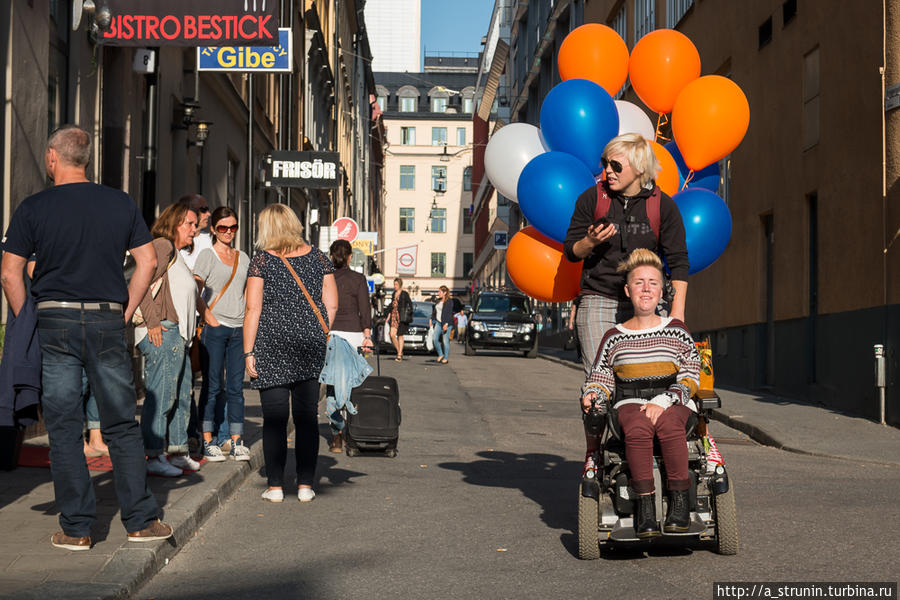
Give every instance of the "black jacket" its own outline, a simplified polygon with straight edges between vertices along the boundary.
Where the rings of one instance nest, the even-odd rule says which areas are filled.
[[[3,358],[0,364],[0,426],[27,426],[37,422],[36,408],[40,399],[42,358],[38,337],[35,305],[30,294],[26,294],[26,300],[17,317],[9,309],[5,333]]]
[[[433,307],[431,320],[441,326],[446,324],[451,328],[453,324],[453,300],[448,298],[448,300],[443,303],[441,314],[439,316],[436,311],[437,305],[436,303]]]
[[[626,299],[623,276],[616,272],[618,264],[636,248],[647,248],[661,255],[670,270],[670,279],[687,282],[689,266],[684,226],[678,207],[670,197],[662,192],[660,202],[660,234],[658,242],[647,215],[646,203],[653,190],[643,189],[637,196],[628,199],[606,188],[611,201],[607,218],[617,225],[617,233],[607,241],[595,247],[592,253],[585,258],[581,284],[581,294],[597,294],[622,300]],[[593,216],[597,201],[597,187],[591,187],[580,194],[577,200],[564,243],[564,252],[570,261],[580,260],[573,252],[574,244],[586,236],[587,230],[594,220]]]

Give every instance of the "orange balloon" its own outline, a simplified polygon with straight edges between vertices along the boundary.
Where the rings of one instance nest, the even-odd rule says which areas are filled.
[[[725,157],[739,145],[748,129],[750,117],[749,104],[745,95],[738,85],[726,77],[711,75],[699,78],[686,86],[678,98],[673,109],[671,121],[674,138],[687,166],[692,170],[697,171]]]
[[[537,231],[533,226],[528,226],[516,233],[509,242],[506,255],[507,270],[515,285],[526,294],[536,299],[548,302],[566,302],[575,298],[579,293],[583,262],[571,262],[565,258],[562,245]]]
[[[701,64],[699,53],[689,38],[676,30],[666,29],[659,29],[645,35],[634,45],[629,63],[629,75],[632,87],[641,100],[653,111],[664,114],[671,112],[679,94],[686,85],[700,76]]]
[[[560,47],[558,58],[558,67],[562,81],[578,78],[592,81],[603,87],[612,97],[622,88],[628,75],[629,55],[627,45],[618,33],[608,26],[596,23],[590,23],[578,27],[567,35]]]
[[[670,197],[679,191],[679,170],[677,164],[669,151],[657,142],[650,142],[654,153],[661,168],[655,179],[656,183],[662,191]]]

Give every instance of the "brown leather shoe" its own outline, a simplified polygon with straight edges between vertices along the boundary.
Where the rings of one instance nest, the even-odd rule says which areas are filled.
[[[128,533],[128,540],[136,542],[150,542],[164,540],[170,538],[173,534],[173,528],[157,519],[142,530]]]
[[[63,531],[59,531],[51,536],[51,544],[55,547],[65,549],[72,551],[80,551],[89,550],[91,547],[91,537],[81,537],[79,538],[66,535]]]
[[[334,453],[340,453],[343,451],[342,446],[342,433],[338,432],[340,433],[333,435],[331,442],[329,446],[330,451]]]

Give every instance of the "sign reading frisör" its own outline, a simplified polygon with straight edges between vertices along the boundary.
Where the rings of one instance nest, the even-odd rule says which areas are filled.
[[[266,176],[265,187],[277,186],[305,188],[338,188],[340,180],[340,169],[339,154],[331,152],[317,152],[273,151],[266,159],[265,164]]]
[[[278,46],[279,1],[273,0],[104,0],[104,4],[110,9],[111,17],[110,27],[100,35],[100,44],[112,46],[136,46],[141,47],[164,46]]]
[[[287,28],[279,28],[278,45],[273,47],[257,46],[213,46],[197,47],[197,63],[200,71],[270,72],[291,72],[292,42],[291,30]]]

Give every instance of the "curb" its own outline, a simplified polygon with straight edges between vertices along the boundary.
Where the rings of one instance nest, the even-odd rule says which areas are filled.
[[[189,496],[165,508],[163,519],[174,528],[174,536],[170,539],[152,543],[142,544],[126,541],[92,580],[91,584],[101,584],[112,588],[106,595],[92,596],[104,599],[117,599],[128,598],[137,591],[165,566],[195,534],[212,513],[225,503],[250,474],[258,470],[263,464],[262,438],[250,446],[250,460],[229,472],[218,486],[211,488],[199,496]]]
[[[900,466],[900,462],[895,462],[861,458],[808,451],[785,444],[774,437],[759,426],[740,419],[736,419],[718,409],[710,409],[708,413],[710,417],[730,427],[746,434],[757,443],[788,452],[815,457],[836,459],[855,462],[863,462],[891,466]],[[570,361],[546,354],[539,353],[539,357],[552,362],[578,370],[582,370],[581,366]]]

